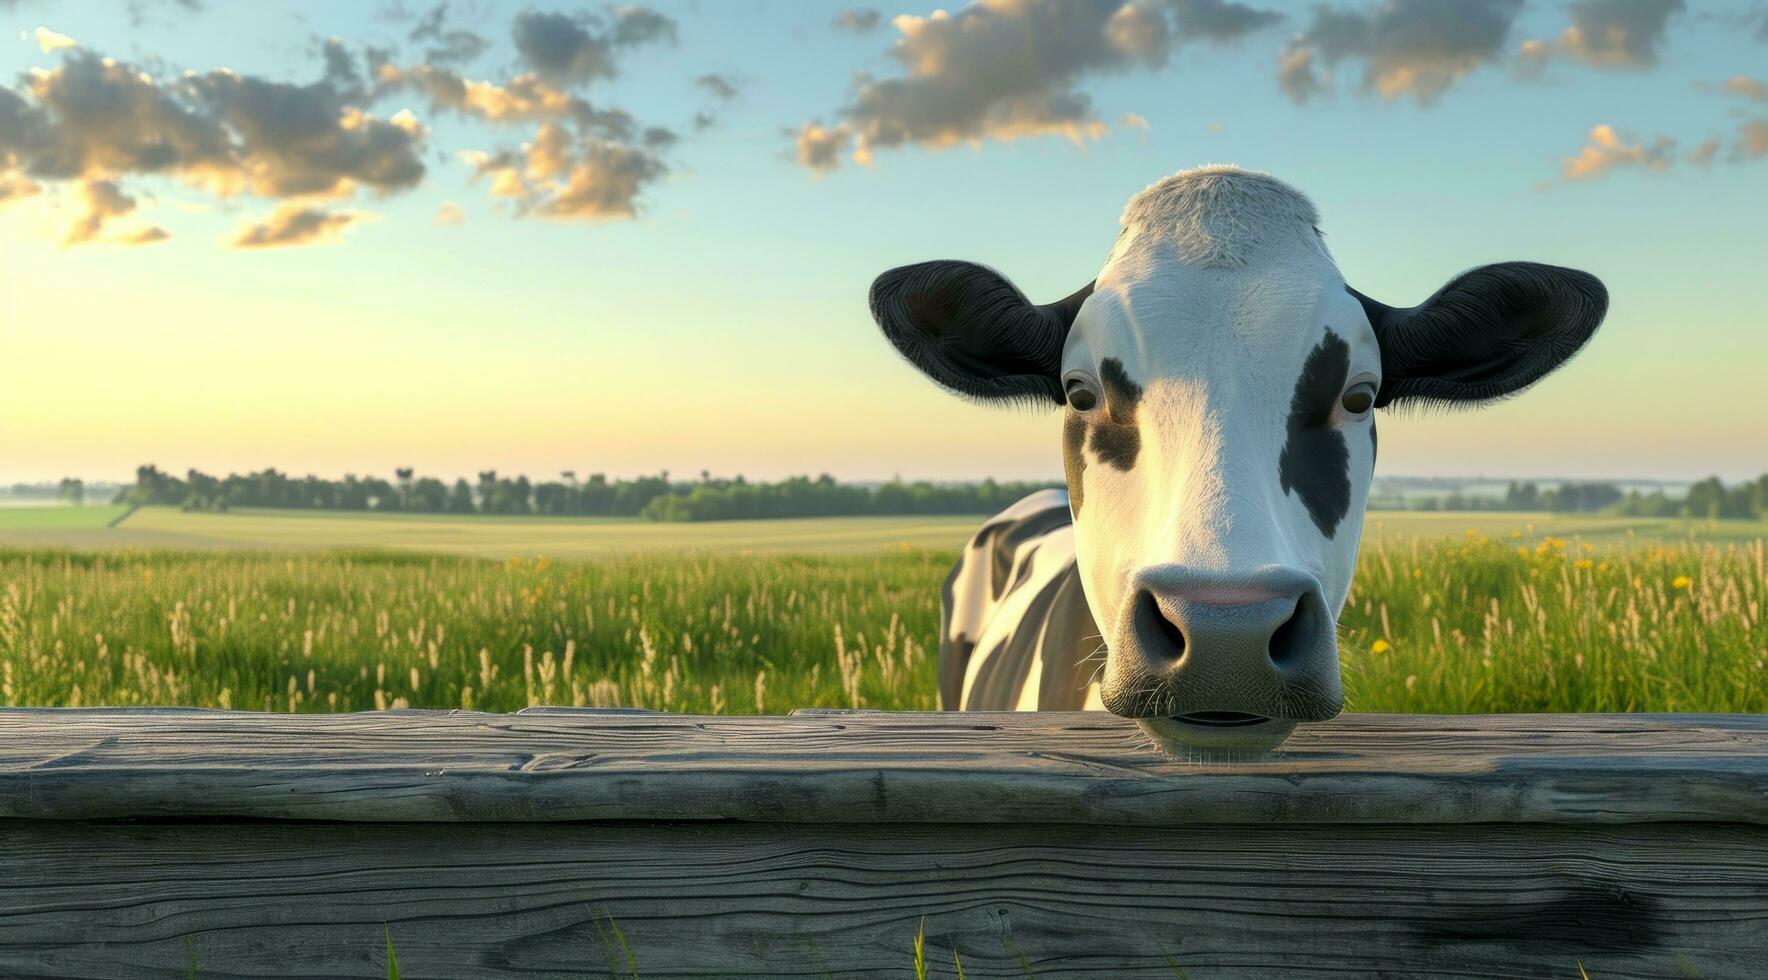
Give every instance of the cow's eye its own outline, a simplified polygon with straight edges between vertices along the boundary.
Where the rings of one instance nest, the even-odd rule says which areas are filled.
[[[1088,412],[1097,406],[1099,400],[1097,391],[1085,378],[1074,377],[1067,380],[1065,387],[1066,398],[1069,405],[1077,412]]]
[[[1368,412],[1373,405],[1376,393],[1375,385],[1369,382],[1361,382],[1346,390],[1341,399],[1341,406],[1346,413],[1353,416],[1360,416]]]

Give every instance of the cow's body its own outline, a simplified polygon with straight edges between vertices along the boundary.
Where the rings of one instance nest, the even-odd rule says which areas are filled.
[[[947,581],[944,592],[940,654],[940,704],[947,709],[984,710],[1070,710],[1103,708],[1096,685],[1104,644],[1081,589],[1068,495],[1054,489],[1031,494],[984,524],[967,545]]]

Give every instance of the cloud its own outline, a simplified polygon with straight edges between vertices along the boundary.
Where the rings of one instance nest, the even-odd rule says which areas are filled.
[[[1563,180],[1570,182],[1599,178],[1618,168],[1642,167],[1655,172],[1664,172],[1674,161],[1675,140],[1661,136],[1651,143],[1631,142],[1608,124],[1599,124],[1590,131],[1587,144],[1574,156],[1564,159],[1561,169]]]
[[[543,123],[532,141],[518,150],[495,154],[473,153],[464,158],[475,167],[475,178],[488,177],[491,196],[516,200],[519,215],[567,220],[599,221],[634,218],[639,212],[638,198],[649,185],[667,175],[669,169],[657,152],[675,138],[666,130],[648,129],[637,144],[621,143],[573,133],[557,123]]]
[[[40,26],[34,29],[33,36],[41,51],[46,54],[59,50],[76,47],[77,43],[69,36],[56,32],[45,27]]]
[[[839,148],[851,143],[856,161],[870,163],[878,150],[915,146],[938,149],[963,143],[1054,135],[1077,141],[1102,137],[1109,127],[1094,113],[1091,97],[1077,86],[1088,77],[1162,68],[1177,45],[1189,41],[1228,42],[1272,21],[1276,16],[1223,0],[1167,0],[1163,3],[1116,0],[993,0],[923,17],[904,15],[891,22],[899,35],[888,53],[903,73],[885,78],[861,76],[850,102],[839,110],[840,121],[828,127],[810,121],[794,133],[799,161],[812,170],[828,170],[837,164]]]
[[[172,6],[180,8],[185,13],[202,13],[205,9],[204,0],[128,0],[126,9],[131,25],[137,27],[143,26],[147,19],[151,8]]]
[[[832,26],[835,30],[853,34],[864,34],[876,30],[882,22],[882,16],[877,10],[868,8],[857,8],[842,11],[833,19]]]
[[[1174,9],[1175,29],[1180,36],[1221,43],[1235,42],[1248,34],[1281,21],[1284,17],[1279,13],[1262,10],[1231,0],[1168,0]]]
[[[1297,36],[1279,58],[1278,86],[1293,100],[1301,104],[1331,89],[1333,69],[1353,59],[1364,64],[1360,88],[1390,101],[1408,96],[1421,106],[1429,106],[1461,78],[1500,59],[1523,0],[1386,0],[1372,9],[1363,10],[1318,6],[1307,29]]]
[[[1753,120],[1740,124],[1738,132],[1738,141],[1733,150],[1734,159],[1747,160],[1760,159],[1768,155],[1768,120]]]
[[[1280,90],[1298,104],[1307,102],[1316,95],[1325,91],[1326,86],[1316,68],[1314,54],[1310,49],[1303,47],[1291,47],[1279,56],[1278,82]]]
[[[84,52],[74,52],[58,68],[29,75],[26,96],[0,87],[0,158],[15,159],[26,173],[39,179],[110,178],[129,174],[169,176],[223,197],[249,192],[268,197],[321,195],[346,196],[362,185],[385,192],[412,188],[426,172],[420,156],[426,133],[411,120],[383,120],[351,107],[329,81],[296,86],[218,70],[163,82],[130,65]]]
[[[479,58],[490,46],[490,40],[470,30],[448,28],[447,23],[449,4],[443,1],[420,16],[407,36],[413,42],[431,42],[423,55],[424,62],[435,65],[449,65],[464,64]]]
[[[135,198],[124,193],[115,182],[107,180],[86,180],[80,186],[83,210],[63,237],[63,247],[100,240],[103,230],[113,219],[125,216],[137,210],[138,203]],[[107,239],[122,244],[144,244],[168,239],[169,235],[156,225]]]
[[[41,186],[22,174],[0,171],[0,207],[26,198],[35,196],[41,192]]]
[[[164,228],[157,226],[150,226],[122,236],[114,240],[122,244],[133,245],[149,244],[168,240],[172,237]]]
[[[617,110],[596,110],[589,102],[530,73],[518,75],[503,84],[468,79],[452,69],[420,64],[405,68],[386,63],[377,70],[376,81],[380,94],[408,90],[419,92],[430,101],[432,109],[448,111],[494,123],[506,123],[570,119],[613,138],[624,138],[636,125],[630,116]]]
[[[369,215],[355,211],[330,212],[298,202],[289,202],[278,207],[265,220],[247,220],[228,244],[233,248],[248,249],[300,245],[339,240],[344,230],[369,219]]]
[[[1143,116],[1133,113],[1127,113],[1120,117],[1118,124],[1122,127],[1129,128],[1134,128],[1146,131],[1150,130],[1150,125],[1147,119]]]
[[[1754,78],[1742,75],[1736,75],[1723,82],[1720,87],[1723,92],[1740,96],[1756,101],[1768,101],[1768,86],[1761,81]]]
[[[516,16],[513,26],[513,37],[517,51],[523,62],[545,79],[558,83],[577,83],[612,77],[616,74],[615,53],[617,49],[655,42],[675,42],[677,25],[671,18],[642,7],[629,6],[615,9],[611,24],[594,17],[527,11]]]
[[[599,141],[588,141],[561,174],[561,178],[536,204],[534,212],[544,217],[593,221],[635,217],[637,213],[636,199],[645,186],[668,171],[655,156],[633,147]]]
[[[283,203],[230,238],[234,247],[254,248],[332,239],[369,215],[323,205],[367,194],[392,195],[424,182],[431,132],[413,110],[454,114],[492,125],[533,127],[529,142],[464,156],[495,197],[511,201],[518,216],[581,220],[632,218],[642,210],[643,193],[671,171],[663,156],[680,140],[674,129],[643,123],[621,109],[590,103],[580,89],[617,74],[621,57],[638,46],[675,41],[676,21],[643,7],[627,6],[576,16],[526,11],[510,21],[519,60],[505,77],[483,80],[466,77],[459,65],[485,54],[485,39],[448,21],[459,6],[439,2],[416,14],[402,8],[389,11],[423,52],[417,63],[397,64],[389,48],[348,48],[336,38],[315,45],[323,66],[318,78],[304,85],[221,69],[171,74],[76,48],[50,31],[38,32],[39,43],[64,53],[58,68],[33,70],[11,86],[0,84],[0,202],[17,200],[58,182],[77,188],[85,207],[68,237],[69,245],[94,240],[142,242],[167,238],[163,228],[116,233],[109,224],[136,209],[134,199],[122,189],[138,178],[158,178],[196,189],[213,200],[252,196]],[[692,83],[719,102],[740,96],[737,77],[709,72]],[[403,95],[413,104],[388,116],[376,108]],[[449,224],[465,213],[452,203],[437,214],[438,223]],[[713,113],[704,110],[698,123],[710,125]]]
[[[439,207],[434,223],[439,226],[457,226],[465,223],[466,217],[465,212],[461,205],[452,201],[446,201]]]
[[[1571,23],[1554,42],[1530,39],[1523,45],[1518,67],[1525,76],[1535,74],[1553,57],[1567,58],[1595,67],[1613,69],[1643,69],[1655,66],[1666,37],[1669,16],[1684,9],[1684,0],[1582,0],[1569,6]]]
[[[347,105],[336,90],[325,84],[295,85],[267,81],[222,70],[188,79],[187,84],[239,139],[241,147],[236,163],[252,192],[269,197],[310,196],[349,196],[359,184],[384,192],[407,189],[419,183],[426,170],[420,158],[426,132],[409,113],[383,120]]]
[[[694,79],[694,85],[704,90],[721,100],[727,101],[734,100],[740,93],[740,84],[729,75],[716,73],[708,73]]]
[[[800,165],[817,172],[828,172],[838,167],[841,159],[851,141],[851,134],[843,127],[827,128],[814,121],[806,121],[795,134],[796,160]]]

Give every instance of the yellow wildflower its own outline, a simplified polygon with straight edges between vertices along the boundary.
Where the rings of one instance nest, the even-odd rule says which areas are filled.
[[[1391,649],[1391,645],[1384,639],[1376,639],[1371,647],[1371,652],[1375,654],[1379,654],[1387,652]]]
[[[1689,588],[1693,581],[1687,576],[1677,576],[1671,583],[1673,588],[1677,590],[1684,590]]]
[[[1582,570],[1591,570],[1594,566],[1594,562],[1590,559],[1578,559],[1574,564],[1577,569]]]

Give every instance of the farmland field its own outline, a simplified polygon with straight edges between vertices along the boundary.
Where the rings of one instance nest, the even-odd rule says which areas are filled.
[[[170,508],[143,508],[113,529],[104,526],[123,509],[46,507],[0,510],[0,547],[57,547],[86,551],[123,549],[240,550],[386,549],[464,555],[501,560],[517,556],[580,559],[638,552],[699,550],[815,554],[876,551],[887,545],[956,549],[975,530],[978,516],[808,518],[768,521],[661,523],[638,518],[516,517],[239,509],[228,513],[192,513]]]
[[[933,707],[939,585],[976,518],[871,518],[666,525],[620,521],[260,513],[208,515],[146,509],[110,531],[102,507],[53,519],[0,512],[0,704],[174,704],[307,711],[409,706],[506,710],[546,703],[744,713],[816,706]],[[1358,580],[1340,627],[1349,711],[1768,711],[1768,588],[1762,525],[1514,515],[1370,514]]]
[[[388,549],[497,559],[544,556],[557,561],[642,553],[690,551],[816,554],[871,553],[888,546],[957,550],[983,520],[981,516],[853,517],[664,524],[637,518],[517,517],[246,509],[217,514],[153,507],[140,510],[112,529],[105,525],[125,511],[123,507],[0,507],[0,547],[109,551],[122,549],[249,550]],[[1749,542],[1768,535],[1768,522],[1722,521],[1516,513],[1375,512],[1366,515],[1365,544],[1462,535],[1469,529],[1497,538],[1513,531],[1572,539],[1604,549],[1645,542]]]

